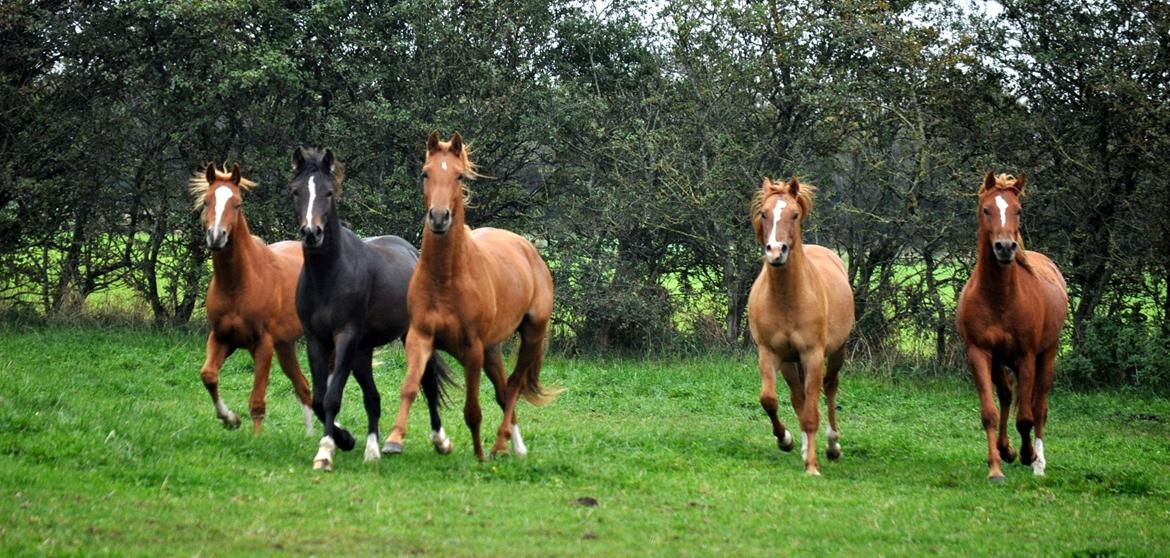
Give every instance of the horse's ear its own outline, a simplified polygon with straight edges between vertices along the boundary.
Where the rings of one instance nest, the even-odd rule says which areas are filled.
[[[216,172],[216,167],[214,162],[208,162],[205,172],[205,176],[208,184],[212,184],[216,181],[217,177]]]
[[[773,184],[769,177],[765,176],[762,183],[762,190],[766,192],[773,188]]]
[[[788,183],[788,194],[794,197],[797,197],[799,192],[800,186],[800,182],[796,176],[792,176]]]
[[[1018,195],[1021,196],[1024,194],[1024,190],[1026,181],[1027,173],[1021,173],[1016,179],[1015,185],[1018,191]]]
[[[305,162],[304,155],[303,151],[301,147],[297,147],[294,151],[292,156],[292,160],[294,173],[299,172],[303,166]]]
[[[989,170],[985,176],[979,192],[981,194],[989,190],[994,188],[996,184],[996,179],[994,171]]]
[[[454,155],[458,157],[462,155],[463,149],[463,141],[459,132],[455,132],[450,142],[451,146],[451,150]]]
[[[322,166],[325,170],[331,174],[335,173],[334,172],[334,164],[335,160],[334,155],[330,149],[326,147],[324,155],[322,159]]]
[[[238,186],[241,181],[241,175],[240,166],[238,162],[233,164],[231,172],[231,181]]]
[[[427,149],[428,153],[435,153],[438,149],[440,140],[438,130],[433,130],[427,139]]]

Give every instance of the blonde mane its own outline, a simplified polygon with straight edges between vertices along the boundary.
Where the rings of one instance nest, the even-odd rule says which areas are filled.
[[[194,200],[194,210],[199,211],[205,204],[208,191],[211,185],[207,180],[205,172],[195,172],[188,181],[189,191]],[[216,182],[223,181],[230,181],[232,176],[230,172],[215,169],[216,178]],[[249,190],[258,184],[251,180],[241,177],[239,187],[245,190]]]
[[[753,226],[757,226],[759,219],[759,215],[767,198],[774,195],[787,194],[791,191],[788,182],[772,182],[770,178],[765,177],[765,185],[754,194],[750,204],[750,210],[752,218]],[[792,180],[798,182],[797,202],[802,211],[802,220],[806,219],[811,212],[817,187],[812,184],[801,182],[794,176]]]

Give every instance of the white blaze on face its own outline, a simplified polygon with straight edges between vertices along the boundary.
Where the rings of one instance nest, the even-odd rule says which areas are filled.
[[[788,206],[787,202],[783,200],[778,200],[772,211],[773,217],[773,224],[770,238],[768,244],[778,243],[778,240],[776,236],[777,226],[781,218],[783,210]]]
[[[315,190],[315,177],[311,176],[308,183],[309,197],[305,215],[305,219],[304,226],[307,227],[311,226],[310,220],[316,195]]]
[[[1001,195],[997,195],[995,199],[996,206],[999,209],[1001,221],[1001,226],[1006,226],[1006,211],[1009,206],[1008,204]]]
[[[215,221],[213,230],[218,234],[223,213],[227,203],[233,196],[232,190],[226,186],[219,186],[215,192]]]

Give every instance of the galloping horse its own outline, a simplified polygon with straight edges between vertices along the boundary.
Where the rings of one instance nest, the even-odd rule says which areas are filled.
[[[989,481],[1004,481],[1000,460],[1011,462],[1016,458],[1006,432],[1013,395],[1009,368],[1015,371],[1018,395],[1016,427],[1021,437],[1020,461],[1031,466],[1035,475],[1043,475],[1046,464],[1042,439],[1048,413],[1048,395],[1052,385],[1061,329],[1066,317],[1068,300],[1065,281],[1056,265],[1043,254],[1023,249],[1020,232],[1021,204],[1026,178],[988,172],[979,191],[980,215],[978,237],[979,247],[975,268],[960,297],[957,315],[958,330],[966,344],[967,354],[981,402],[981,419],[987,436]],[[992,394],[992,384],[996,389],[1002,413],[998,412]],[[1035,446],[1029,438],[1033,425],[1035,429]],[[994,430],[998,421],[998,439]]]
[[[464,367],[466,382],[465,420],[472,434],[476,458],[485,459],[480,435],[481,409],[478,400],[481,368],[486,368],[504,415],[491,454],[506,453],[509,438],[514,452],[520,458],[527,453],[515,415],[516,400],[521,395],[534,404],[544,404],[556,396],[540,387],[539,376],[544,348],[543,344],[553,305],[553,286],[550,271],[530,242],[512,232],[490,228],[471,229],[465,225],[465,182],[478,176],[458,132],[449,142],[441,142],[436,131],[428,137],[426,161],[422,169],[426,213],[421,262],[410,283],[409,300],[411,319],[406,345],[408,372],[402,388],[399,414],[383,451],[401,448],[410,406],[417,395],[419,378],[425,364],[437,348],[454,356]],[[505,380],[500,345],[518,330],[521,340],[515,371]]]
[[[829,423],[827,457],[835,461],[841,454],[836,418],[836,399],[839,372],[844,361],[846,341],[853,325],[854,303],[844,264],[837,255],[822,246],[802,244],[801,225],[811,211],[815,188],[793,177],[788,183],[773,183],[767,177],[752,202],[752,222],[757,240],[764,248],[765,263],[749,294],[749,325],[758,350],[758,362],[761,381],[760,403],[771,420],[779,448],[787,452],[794,447],[793,438],[777,417],[776,368],[780,369],[790,389],[792,405],[799,418],[802,432],[802,456],[807,474],[820,475],[816,457],[816,434],[819,424],[818,398],[823,385],[827,400]]]
[[[312,408],[325,426],[314,461],[314,469],[332,470],[334,449],[351,450],[356,446],[353,436],[336,422],[345,385],[351,372],[361,387],[368,420],[368,434],[364,457],[366,461],[379,460],[378,423],[380,416],[380,398],[373,376],[373,349],[405,336],[409,322],[406,301],[408,285],[418,259],[418,250],[396,235],[361,239],[340,223],[335,202],[343,177],[330,150],[298,149],[293,153],[294,177],[291,184],[301,233],[305,262],[296,291],[296,309],[305,329],[313,386]],[[425,361],[426,373],[422,375],[423,388],[428,399],[434,448],[440,453],[449,453],[453,445],[441,426],[439,412],[443,383],[449,382],[449,373],[440,358]]]
[[[236,429],[241,421],[223,402],[218,393],[219,372],[226,358],[238,348],[248,348],[254,360],[254,384],[250,400],[250,410],[255,434],[260,432],[266,409],[265,397],[273,353],[277,355],[282,369],[292,382],[302,406],[306,431],[312,435],[311,401],[309,387],[296,359],[296,341],[303,332],[295,310],[295,290],[303,259],[297,242],[285,241],[268,246],[259,238],[251,235],[243,211],[242,190],[252,187],[254,183],[241,177],[239,165],[235,164],[230,173],[220,172],[209,162],[204,175],[196,174],[189,182],[197,210],[201,209],[207,244],[212,251],[213,275],[206,298],[207,317],[210,327],[202,378],[215,406],[217,415],[227,428]]]

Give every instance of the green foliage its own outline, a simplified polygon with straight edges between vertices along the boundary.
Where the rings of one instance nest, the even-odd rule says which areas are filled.
[[[0,548],[4,555],[247,554],[421,554],[451,556],[534,555],[984,555],[1005,548],[1036,555],[1107,553],[1125,556],[1155,553],[1168,543],[1170,402],[1144,394],[1055,392],[1046,439],[1048,476],[1036,479],[1027,467],[1008,465],[1005,485],[987,483],[975,390],[965,380],[875,379],[859,364],[848,364],[839,400],[843,455],[840,463],[822,461],[824,477],[805,478],[798,453],[780,453],[757,401],[759,384],[753,357],[651,360],[550,358],[541,377],[568,390],[547,407],[519,406],[518,415],[531,453],[526,460],[474,461],[458,393],[442,414],[456,451],[441,457],[430,448],[426,413],[416,404],[403,455],[366,465],[359,452],[339,453],[333,474],[311,471],[318,438],[304,435],[298,404],[287,380],[277,373],[272,378],[264,433],[260,436],[221,428],[199,379],[204,337],[196,329],[8,328],[0,330],[0,457],[0,515],[6,518]],[[244,406],[252,380],[247,354],[231,357],[221,379],[221,393],[232,408]],[[400,348],[379,352],[377,373],[386,412],[405,365]],[[339,421],[348,425],[365,424],[358,391],[351,381]],[[483,414],[489,443],[501,414],[490,402]],[[796,424],[789,406],[782,406],[781,419]]]
[[[1129,386],[1142,390],[1170,394],[1170,340],[1145,324],[1098,317],[1087,326],[1084,339],[1074,352],[1062,358],[1058,366],[1058,375],[1070,385],[1081,387],[1106,387]]]

